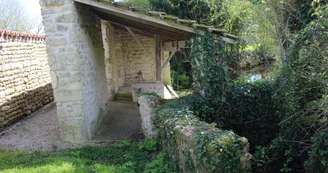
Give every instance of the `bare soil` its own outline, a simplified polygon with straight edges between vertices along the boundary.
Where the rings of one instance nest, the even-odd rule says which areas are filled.
[[[84,144],[74,144],[63,142],[60,136],[60,131],[55,102],[49,104],[30,115],[8,128],[0,132],[0,149],[29,151],[36,150],[50,151],[81,147],[86,144],[94,146],[108,146],[113,144],[122,140],[130,140],[133,142],[141,142],[144,138],[141,132],[141,122],[139,110],[136,104],[128,100],[118,100],[110,103],[110,108],[108,114],[105,118],[103,123],[93,140],[91,140]]]
[[[21,121],[6,129],[8,131],[1,136],[0,137],[0,148],[10,150],[23,150],[27,151],[34,150],[52,150],[72,148],[81,146],[81,144],[71,144],[63,142],[60,137],[60,132],[59,125],[56,113],[56,104],[53,102],[35,112],[29,116],[21,120]]]

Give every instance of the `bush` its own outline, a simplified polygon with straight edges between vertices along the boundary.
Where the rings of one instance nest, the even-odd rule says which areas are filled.
[[[309,172],[316,173],[320,173],[327,172],[328,170],[328,129],[326,129],[320,132],[315,135],[314,136],[312,140],[313,145],[312,143],[311,149],[309,153],[309,157],[305,164],[306,167]]]
[[[276,110],[275,101],[272,97],[273,93],[272,83],[270,82],[258,81],[254,83],[238,83],[231,86],[231,90],[226,93],[225,99],[218,102],[207,99],[199,95],[194,95],[182,98],[181,102],[184,102],[190,104],[192,109],[200,119],[210,123],[216,123],[218,128],[227,129],[233,129],[237,134],[247,137],[252,145],[250,151],[254,151],[256,145],[265,146],[274,138],[278,131],[279,127],[277,125],[280,119],[276,114]]]
[[[190,77],[185,74],[187,73],[182,73],[175,71],[172,70],[171,73],[171,75],[173,83],[172,83],[174,88],[181,89],[186,89],[191,88],[191,82]]]

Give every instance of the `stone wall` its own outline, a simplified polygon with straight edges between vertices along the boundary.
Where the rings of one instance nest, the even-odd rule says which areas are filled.
[[[122,53],[122,46],[121,35],[122,31],[120,30],[114,29],[114,27],[108,22],[104,20],[102,20],[102,24],[103,40],[105,52],[105,63],[106,67],[107,85],[109,93],[109,100],[113,100],[120,87],[124,86],[124,59]]]
[[[0,32],[0,129],[1,129],[11,124],[22,117],[30,114],[53,100],[53,89],[52,89],[47,58],[46,49],[44,38],[36,38],[36,35],[14,36],[9,36],[10,33]],[[17,34],[21,35],[23,34],[17,33]]]
[[[144,95],[139,98],[139,107],[142,120],[142,129],[145,136],[150,138],[157,137],[161,146],[170,159],[172,163],[176,163],[177,168],[176,172],[182,172],[186,173],[193,172],[211,173],[232,172],[248,172],[250,167],[250,161],[252,157],[249,153],[249,144],[247,139],[239,136],[231,131],[223,130],[213,127],[213,126],[199,120],[185,103],[177,101],[161,107],[159,107],[159,98],[155,96]]]
[[[143,80],[146,82],[155,82],[156,78],[156,73],[155,50],[155,41],[153,37],[146,36],[139,34],[135,33],[136,35],[141,41],[145,47],[153,56],[149,55],[150,54],[141,47],[131,35],[128,31],[122,31],[121,33],[122,47],[122,51],[124,59],[124,73],[125,77],[124,82],[126,85],[130,85],[135,82],[139,82],[138,73],[140,71],[142,72]]]
[[[74,2],[70,0],[40,0],[43,23],[46,35],[47,51],[51,73],[51,78],[54,89],[55,100],[57,104],[57,114],[59,118],[62,140],[70,142],[84,142],[93,138],[96,131],[100,124],[107,109],[108,93],[106,79],[101,27],[100,19],[92,13],[88,7]]]
[[[130,86],[134,83],[140,82],[138,72],[141,71],[142,73],[142,77],[141,81],[146,82],[155,82],[156,72],[155,57],[153,57],[146,51],[137,42],[129,32],[125,29],[113,27],[109,22],[103,20],[102,23],[103,38],[105,53],[105,59],[107,82],[107,86],[109,93],[109,99],[113,100],[120,87],[126,86]],[[146,48],[154,55],[155,49],[155,45],[154,38],[147,36],[141,34],[135,33],[136,37],[138,37]]]

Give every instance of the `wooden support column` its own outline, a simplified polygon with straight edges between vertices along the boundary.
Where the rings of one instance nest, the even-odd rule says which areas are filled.
[[[161,67],[162,69],[161,62],[161,47],[162,47],[161,43],[161,39],[159,35],[155,35],[155,50],[156,66],[156,80],[157,82],[161,82],[162,80],[162,72]]]
[[[177,51],[178,50],[174,50],[170,53],[172,54],[167,58],[162,67],[161,69],[163,73],[166,67],[169,63],[170,61],[173,57]]]

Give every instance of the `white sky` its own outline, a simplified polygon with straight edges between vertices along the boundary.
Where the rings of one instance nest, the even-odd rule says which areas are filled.
[[[19,0],[20,3],[24,6],[26,11],[28,14],[30,18],[31,19],[35,21],[37,27],[42,21],[41,10],[40,10],[41,8],[39,4],[39,0]]]
[[[41,10],[40,10],[41,8],[39,2],[39,0],[18,0],[20,4],[21,3],[24,6],[26,11],[28,14],[30,18],[31,19],[35,21],[37,27],[42,21]],[[121,0],[114,0],[117,1],[123,1]]]

